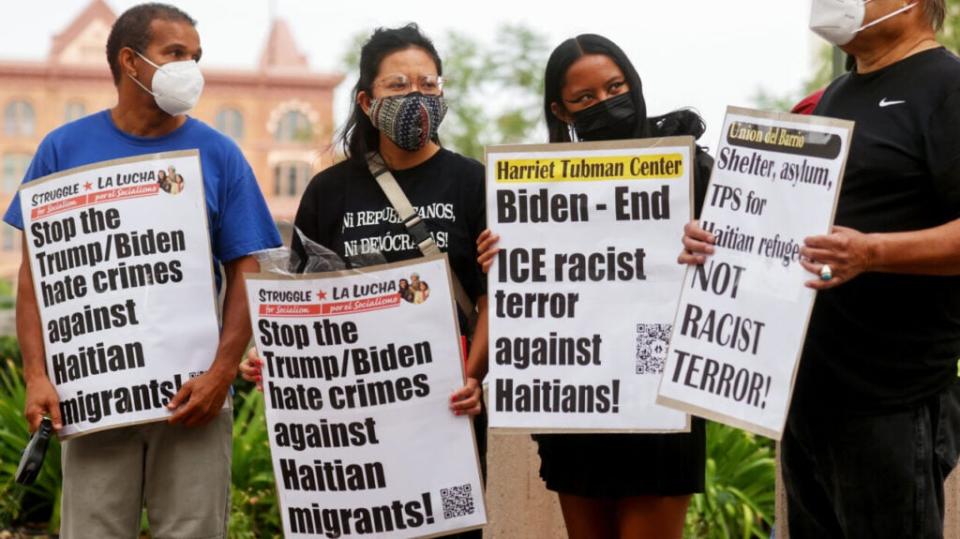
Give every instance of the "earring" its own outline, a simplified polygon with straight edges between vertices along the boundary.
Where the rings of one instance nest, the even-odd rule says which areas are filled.
[[[567,126],[569,138],[571,142],[581,142],[578,136],[575,128],[573,124],[568,123]]]

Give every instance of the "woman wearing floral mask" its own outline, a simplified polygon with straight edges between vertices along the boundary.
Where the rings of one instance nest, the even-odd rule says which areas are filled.
[[[683,434],[561,434],[536,436],[541,460],[540,474],[549,489],[557,492],[569,536],[573,539],[654,537],[669,539],[682,537],[687,506],[692,494],[703,490],[705,470],[705,429],[703,419],[692,418],[691,432]],[[553,52],[547,64],[544,83],[544,111],[550,142],[598,141],[683,135],[701,136],[705,129],[702,119],[693,111],[683,110],[656,117],[648,117],[640,76],[622,50],[609,39],[594,34],[585,34],[564,41]],[[698,146],[694,170],[694,190],[695,208],[698,213],[705,195],[712,159]],[[478,240],[479,260],[486,272],[496,253],[497,236],[487,229]],[[483,374],[487,365],[470,365],[474,373]]]
[[[304,237],[339,254],[349,265],[353,256],[379,252],[391,263],[423,256],[368,167],[368,158],[381,160],[420,215],[438,247],[448,255],[452,270],[477,309],[477,324],[471,336],[465,315],[461,312],[461,334],[470,336],[468,352],[472,364],[486,364],[487,340],[485,280],[478,264],[475,240],[485,227],[484,171],[480,163],[440,147],[437,130],[447,110],[443,94],[442,63],[433,44],[413,23],[400,28],[376,30],[360,51],[360,77],[353,91],[355,105],[340,138],[348,159],[317,174],[309,184],[301,200],[294,224]],[[478,379],[468,371],[466,385],[451,396],[450,408],[454,414],[475,416],[476,434],[483,464],[485,448],[485,422]],[[262,364],[252,348],[240,369],[245,379],[259,383]],[[307,257],[302,241],[295,233],[291,248],[303,262]],[[479,531],[463,535],[479,536]]]

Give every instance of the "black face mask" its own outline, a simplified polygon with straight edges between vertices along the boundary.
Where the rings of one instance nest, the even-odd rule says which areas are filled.
[[[630,93],[625,92],[572,114],[574,128],[579,139],[585,141],[597,141],[635,138],[637,112]]]

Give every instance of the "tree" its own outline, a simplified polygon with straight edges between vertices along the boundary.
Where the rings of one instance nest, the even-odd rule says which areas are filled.
[[[785,95],[776,96],[767,92],[762,88],[758,89],[755,94],[753,100],[758,109],[773,111],[790,111],[794,105],[808,95],[829,84],[833,77],[833,48],[825,44],[818,51],[815,71],[801,86],[798,90]]]
[[[946,16],[944,26],[939,36],[940,41],[946,46],[956,53],[960,52],[960,0],[947,0],[946,5]]]
[[[482,159],[485,145],[522,142],[528,140],[541,122],[542,79],[548,51],[545,36],[522,24],[508,24],[498,28],[493,43],[485,43],[475,38],[451,31],[443,36],[438,45],[444,69],[444,76],[450,80],[444,91],[449,110],[440,130],[441,141],[446,147],[476,159]],[[371,32],[364,32],[354,37],[343,59],[349,80],[356,80],[360,48]]]
[[[498,29],[493,46],[485,45],[473,39],[452,33],[447,34],[448,52],[445,62],[445,71],[454,80],[452,89],[448,92],[451,118],[441,133],[450,146],[461,153],[478,159],[482,158],[484,145],[522,142],[528,140],[540,120],[543,69],[546,63],[547,47],[544,36],[521,24],[507,24]]]

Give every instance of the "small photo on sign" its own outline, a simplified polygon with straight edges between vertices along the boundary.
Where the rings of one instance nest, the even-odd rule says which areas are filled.
[[[161,189],[165,192],[176,195],[182,192],[184,188],[184,183],[183,176],[177,173],[175,167],[170,166],[165,170],[162,169],[157,172],[158,183]]]
[[[427,300],[430,294],[430,289],[428,283],[420,279],[418,273],[413,273],[409,279],[400,279],[398,282],[398,290],[401,298],[410,303],[421,304]]]

